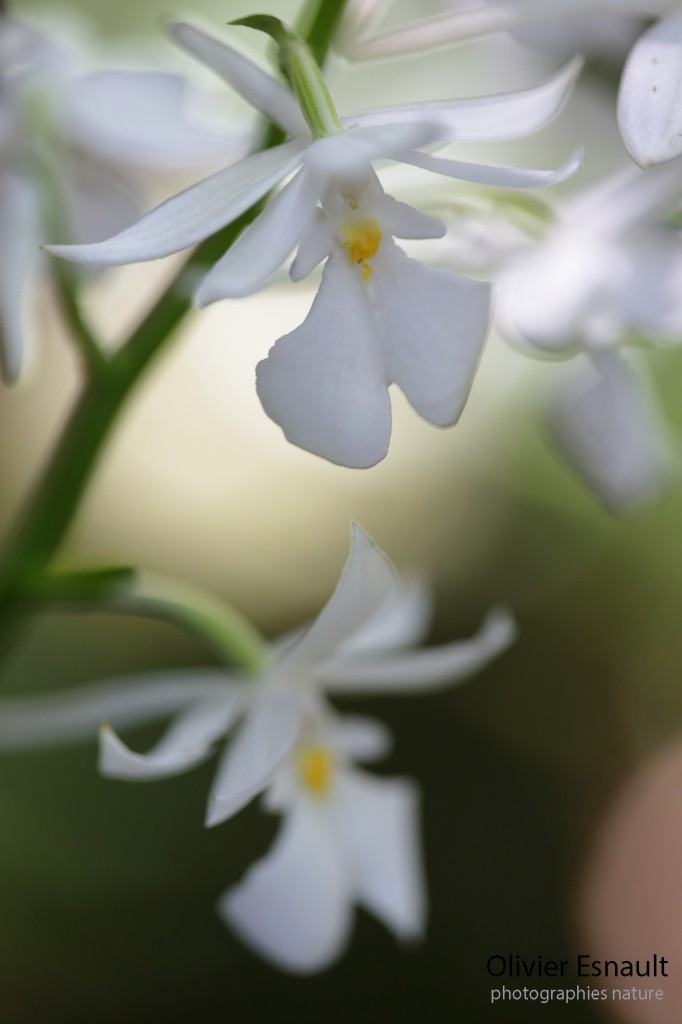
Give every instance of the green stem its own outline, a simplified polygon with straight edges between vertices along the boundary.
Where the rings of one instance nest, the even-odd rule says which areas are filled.
[[[23,579],[42,574],[64,538],[97,465],[100,454],[121,411],[146,370],[191,308],[190,287],[198,272],[215,262],[262,209],[262,201],[223,230],[200,245],[117,354],[106,362],[106,372],[92,374],[76,403],[71,416],[22,517],[8,537],[0,554],[0,613],[11,611]],[[316,0],[304,12],[307,42],[313,41],[317,60],[321,62],[326,54],[347,0]],[[262,149],[282,141],[281,131],[271,126],[265,133]],[[92,365],[99,361],[85,332],[80,339]],[[75,316],[77,331],[81,319]]]

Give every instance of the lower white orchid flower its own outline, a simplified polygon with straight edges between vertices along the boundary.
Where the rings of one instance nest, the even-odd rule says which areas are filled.
[[[408,260],[392,239],[440,237],[443,225],[386,195],[372,167],[377,160],[399,160],[451,177],[493,186],[522,188],[554,184],[577,172],[582,159],[579,150],[556,172],[482,166],[436,157],[422,151],[423,146],[439,142],[517,137],[540,128],[558,112],[580,68],[576,61],[542,86],[502,96],[392,108],[339,119],[309,52],[274,19],[254,18],[246,21],[275,23],[284,39],[282,51],[295,69],[296,95],[220,41],[185,23],[171,28],[176,40],[215,70],[292,139],[274,148],[258,153],[171,198],[121,234],[95,245],[49,247],[53,253],[80,262],[108,265],[157,259],[199,242],[236,219],[292,172],[297,172],[200,284],[195,298],[199,305],[259,291],[298,246],[290,276],[299,281],[327,258],[320,294],[304,324],[281,340],[258,369],[257,389],[264,407],[293,443],[342,465],[369,468],[387,453],[392,426],[388,385],[396,382],[422,417],[439,427],[454,424],[462,412],[482,350],[490,319],[491,286]]]
[[[403,942],[421,939],[426,919],[426,894],[421,858],[417,787],[411,780],[379,778],[358,770],[354,764],[384,757],[391,740],[383,726],[368,719],[331,716],[323,711],[305,721],[298,741],[264,797],[264,807],[285,816],[272,850],[248,870],[242,882],[228,890],[219,901],[218,914],[256,952],[283,970],[301,975],[325,969],[341,956],[351,936],[354,904],[360,905],[379,919]]]
[[[473,639],[432,648],[409,650],[424,636],[430,615],[429,600],[422,586],[401,590],[392,564],[356,525],[350,557],[334,593],[315,621],[307,628],[274,644],[269,667],[255,680],[215,670],[183,671],[102,684],[70,693],[0,702],[0,750],[70,742],[93,735],[104,718],[110,723],[100,727],[100,771],[106,776],[140,782],[181,774],[210,757],[226,733],[235,732],[220,760],[209,797],[206,825],[213,826],[234,815],[258,794],[267,790],[266,806],[286,813],[282,831],[270,855],[252,869],[241,884],[224,895],[218,911],[251,946],[284,969],[304,973],[321,969],[340,955],[350,934],[353,904],[362,904],[404,940],[418,938],[424,928],[425,900],[419,851],[416,790],[411,781],[372,779],[353,766],[384,755],[391,739],[384,727],[368,719],[336,716],[325,696],[392,693],[428,693],[465,680],[503,651],[515,640],[515,624],[507,611],[492,611]],[[133,753],[112,730],[179,712],[167,732],[147,754]]]
[[[662,219],[665,212],[679,208],[682,192],[678,162],[644,171],[634,167],[605,179],[558,208],[558,219],[545,240],[521,256],[501,281],[498,306],[498,326],[510,340],[531,353],[570,357],[583,353],[587,357],[558,394],[549,417],[552,433],[562,453],[610,509],[621,512],[648,503],[667,487],[673,473],[672,449],[648,389],[630,362],[615,350],[634,337],[643,336],[662,343],[678,343],[682,337],[682,232]]]

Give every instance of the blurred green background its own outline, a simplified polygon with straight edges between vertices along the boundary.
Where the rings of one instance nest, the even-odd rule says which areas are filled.
[[[197,508],[168,525],[168,551],[154,549],[153,567],[194,569],[199,582],[213,546],[240,547],[240,563],[228,562],[223,587],[207,567],[204,582],[246,609],[270,634],[313,615],[333,585],[344,560],[349,518],[357,518],[403,570],[430,570],[437,580],[437,614],[431,640],[441,643],[472,632],[491,603],[508,603],[518,616],[521,637],[514,649],[465,687],[436,697],[347,703],[388,722],[396,737],[396,749],[379,771],[414,776],[423,788],[424,838],[431,904],[428,938],[421,947],[402,951],[374,920],[358,912],[354,942],[342,963],[320,977],[302,980],[282,976],[244,950],[213,915],[214,902],[270,844],[277,823],[253,806],[228,825],[206,832],[200,822],[213,765],[164,783],[128,785],[98,778],[95,745],[0,759],[0,1021],[9,1024],[65,1024],[197,1020],[370,1021],[590,1021],[599,1019],[591,1006],[490,1005],[485,961],[494,954],[567,958],[577,943],[575,901],[583,864],[607,804],[637,762],[681,731],[682,709],[679,609],[682,604],[682,495],[678,489],[659,507],[625,521],[612,520],[557,460],[539,431],[541,373],[517,385],[499,409],[492,385],[472,397],[471,423],[443,436],[419,424],[398,436],[389,466],[365,477],[282,452],[279,438],[256,491],[261,505],[255,539],[244,525],[229,520],[228,499],[206,513],[226,521],[225,534],[208,540]],[[142,669],[211,664],[208,652],[174,627],[120,617],[53,614],[36,620],[2,671],[5,694],[53,690]],[[3,522],[16,507],[69,400],[73,382],[62,368],[57,403],[36,414],[31,388],[0,401]],[[136,478],[123,457],[71,540],[70,556],[114,559],[145,551],[146,538],[136,540]],[[108,46],[138,32],[155,39],[157,13],[174,13],[163,0],[124,0],[115,5],[82,0],[63,9],[91,17],[94,32]],[[679,440],[682,353],[664,352],[650,357],[663,407]],[[192,12],[220,24],[254,9],[251,3],[200,1]],[[200,432],[168,475],[180,507],[188,498],[183,468],[202,456]],[[11,11],[51,26],[58,20],[53,4],[18,0]],[[138,402],[163,401],[165,364]],[[199,391],[173,417],[201,418],[204,412]],[[130,732],[130,744],[144,750],[158,733],[148,727]],[[446,95],[449,57],[438,56],[435,89]],[[351,71],[340,66],[333,73],[350,95],[361,90]],[[49,341],[49,366],[63,367],[63,338]],[[270,3],[260,7],[289,18],[297,5]],[[250,485],[240,478],[238,498],[248,517]],[[119,503],[107,517],[103,510],[116,490]],[[494,343],[490,359],[508,359]],[[419,487],[409,474],[419,465]]]

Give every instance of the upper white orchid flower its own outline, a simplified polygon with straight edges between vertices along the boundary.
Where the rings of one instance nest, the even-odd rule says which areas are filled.
[[[306,719],[298,742],[263,798],[267,809],[285,814],[281,830],[271,851],[248,870],[243,881],[226,892],[218,903],[218,913],[243,941],[281,969],[294,973],[309,973],[326,968],[342,954],[352,934],[353,904],[359,904],[379,918],[403,942],[422,938],[426,914],[426,896],[421,858],[417,787],[411,780],[378,778],[356,769],[355,764],[384,757],[391,741],[385,727],[369,719],[332,716],[325,708],[319,714]]]
[[[290,273],[295,281],[307,276],[318,263],[328,258],[319,294],[305,323],[280,341],[258,368],[257,389],[264,407],[292,442],[339,464],[367,468],[386,456],[392,422],[387,385],[397,383],[419,414],[439,427],[454,424],[462,412],[481,353],[490,317],[491,286],[450,273],[434,270],[407,259],[392,239],[439,237],[443,225],[386,195],[372,166],[378,160],[399,160],[454,178],[502,187],[531,187],[557,183],[579,170],[581,155],[577,152],[556,172],[482,166],[431,156],[420,148],[438,142],[516,137],[541,128],[558,112],[580,68],[576,61],[541,86],[519,92],[478,99],[397,107],[339,119],[331,106],[313,112],[311,132],[294,93],[220,41],[185,23],[171,28],[174,38],[229,81],[248,101],[292,137],[288,142],[254,155],[166,201],[127,230],[104,242],[86,246],[51,246],[52,253],[91,264],[114,264],[156,259],[199,242],[237,218],[292,172],[297,172],[203,280],[195,296],[198,305],[249,294],[263,287],[297,246]]]
[[[510,339],[530,352],[569,356],[585,354],[563,388],[557,394],[550,415],[551,431],[564,455],[612,511],[623,511],[647,503],[666,487],[671,477],[673,462],[663,426],[643,376],[616,349],[636,335],[677,344],[682,336],[682,235],[679,228],[662,220],[664,213],[679,207],[682,191],[679,162],[644,171],[632,166],[622,173],[612,175],[559,207],[557,221],[544,241],[522,255],[501,281],[498,306],[498,325]]]
[[[27,329],[26,288],[45,257],[40,248],[48,234],[48,208],[55,201],[65,238],[85,242],[106,231],[117,230],[140,209],[127,169],[206,167],[213,160],[243,155],[244,139],[225,139],[196,126],[182,113],[188,90],[177,75],[118,72],[103,72],[75,77],[70,72],[70,55],[27,26],[0,15],[0,366],[7,381],[16,381],[24,365]],[[47,197],[45,187],[46,171],[55,195]]]
[[[625,65],[618,96],[618,121],[625,146],[634,160],[643,167],[669,160],[682,153],[682,11],[677,0],[491,0],[478,6],[452,4],[440,14],[380,32],[375,32],[376,16],[385,5],[358,0],[358,12],[351,17],[343,51],[353,59],[368,59],[412,53],[461,42],[499,31],[516,31],[531,26],[558,22],[572,26],[584,23],[586,31],[606,16],[629,15],[662,16],[642,34],[631,49]]]

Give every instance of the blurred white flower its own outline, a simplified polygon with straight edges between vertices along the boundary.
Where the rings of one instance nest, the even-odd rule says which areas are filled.
[[[382,921],[402,941],[416,941],[423,935],[426,913],[425,885],[421,860],[417,786],[410,780],[378,778],[356,769],[355,764],[384,757],[391,740],[383,727],[369,719],[331,716],[328,712],[305,720],[300,739],[264,796],[264,806],[285,816],[272,850],[248,870],[243,881],[226,892],[217,904],[220,916],[255,951],[285,971],[305,974],[325,969],[341,955],[351,935],[354,904],[359,904]]]
[[[407,780],[372,779],[353,766],[385,755],[391,737],[381,724],[362,718],[336,716],[327,702],[326,695],[433,692],[468,678],[513,643],[516,631],[512,617],[503,610],[492,611],[472,640],[409,651],[425,635],[431,608],[423,586],[400,589],[393,566],[356,525],[350,558],[330,600],[311,626],[274,644],[270,664],[259,678],[250,679],[215,670],[182,671],[103,684],[67,694],[0,701],[0,750],[69,742],[93,735],[103,718],[121,727],[181,711],[161,740],[145,756],[131,752],[107,724],[100,728],[100,770],[105,776],[138,781],[160,779],[184,772],[210,757],[220,739],[240,725],[220,761],[210,793],[206,823],[210,827],[232,816],[265,789],[267,808],[286,814],[281,834],[271,853],[220,901],[220,913],[254,949],[287,970],[306,972],[321,969],[341,954],[350,932],[353,904],[360,903],[381,919],[402,939],[418,938],[424,926],[425,900],[419,849],[416,788]]]
[[[291,267],[291,278],[299,281],[328,256],[322,286],[305,324],[279,341],[269,358],[259,365],[257,387],[263,406],[292,442],[338,464],[368,468],[386,455],[392,430],[388,384],[397,382],[419,414],[439,427],[456,423],[465,403],[482,350],[490,315],[490,286],[454,274],[434,270],[407,259],[391,238],[437,238],[444,230],[441,224],[385,194],[371,165],[379,159],[398,160],[453,178],[501,187],[520,188],[554,184],[577,172],[582,158],[579,150],[557,171],[532,171],[484,166],[433,157],[419,148],[440,141],[510,138],[541,128],[559,110],[580,67],[575,61],[543,85],[517,93],[479,99],[397,107],[342,118],[334,135],[313,139],[293,93],[223,43],[186,24],[172,27],[174,38],[228,80],[251,103],[293,138],[280,146],[256,154],[173,197],[114,238],[88,246],[50,246],[52,253],[93,265],[127,263],[160,258],[202,240],[237,218],[294,170],[298,172],[208,274],[195,296],[200,306],[221,298],[247,295],[262,288],[298,245],[298,254]]]
[[[618,16],[662,16],[635,40],[625,64],[618,97],[618,121],[625,146],[634,160],[643,167],[669,160],[682,153],[682,11],[677,0],[493,0],[477,5],[451,3],[439,14],[383,31],[376,31],[376,20],[386,6],[358,1],[358,10],[349,16],[343,51],[352,59],[371,59],[412,53],[462,42],[500,31],[518,32],[532,26],[561,25],[560,43],[566,46],[566,27],[578,47],[584,37],[588,51],[596,34],[602,48],[605,40],[611,45],[616,37],[626,44],[634,26],[632,20],[614,32]]]
[[[66,239],[85,242],[105,231],[117,230],[137,212],[137,186],[125,172],[138,169],[183,169],[243,155],[245,139],[226,139],[194,126],[183,113],[186,91],[181,78],[171,74],[103,72],[75,77],[70,72],[70,55],[28,27],[0,14],[0,327],[0,365],[7,381],[16,381],[24,363],[27,310],[24,303],[26,287],[46,257],[39,248],[58,223]]]
[[[559,206],[556,221],[543,242],[524,252],[501,279],[498,306],[498,325],[506,337],[529,353],[571,356],[585,352],[573,377],[558,394],[549,421],[561,451],[609,507],[619,512],[649,502],[668,484],[672,471],[671,450],[645,383],[616,348],[638,336],[664,344],[682,342],[682,234],[677,226],[663,220],[664,214],[679,207],[682,191],[678,162],[645,171],[631,167],[600,182]]]

